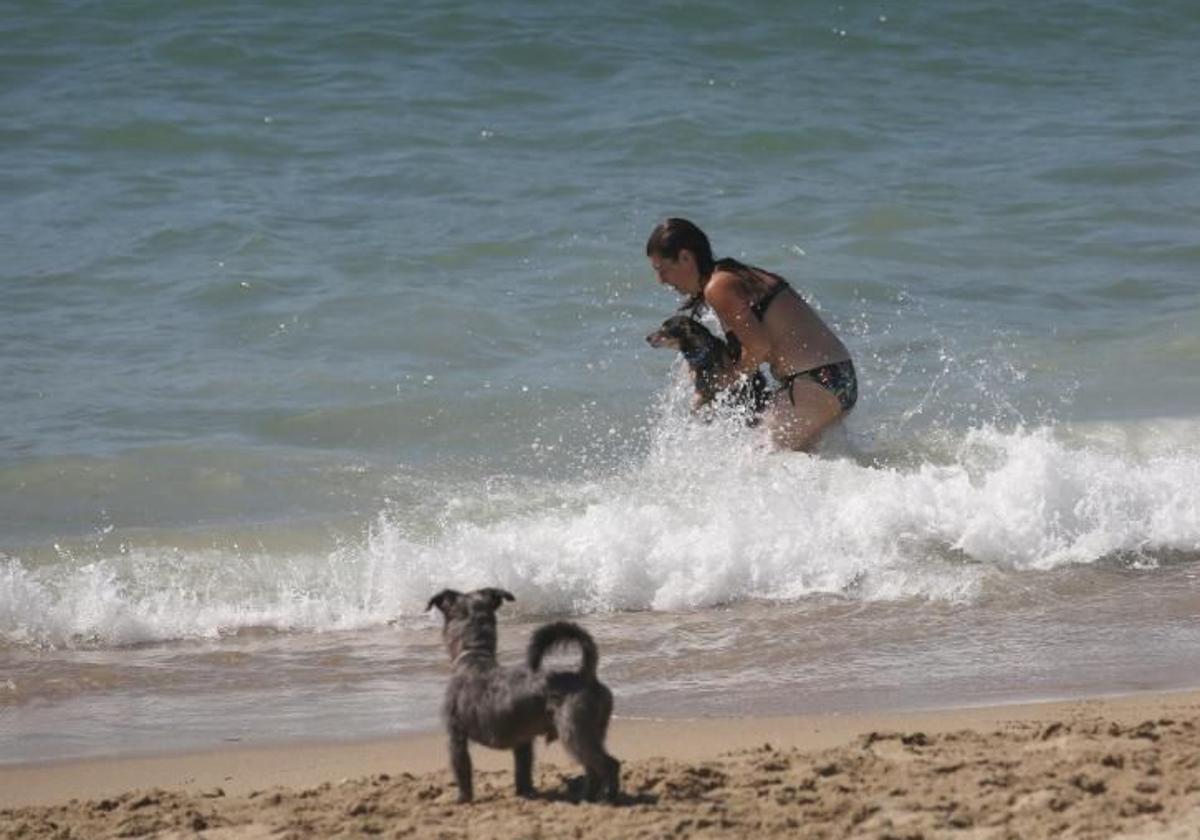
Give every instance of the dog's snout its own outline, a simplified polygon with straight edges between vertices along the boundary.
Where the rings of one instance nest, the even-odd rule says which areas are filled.
[[[653,348],[678,348],[683,335],[679,331],[668,324],[663,326],[646,336],[646,340]]]

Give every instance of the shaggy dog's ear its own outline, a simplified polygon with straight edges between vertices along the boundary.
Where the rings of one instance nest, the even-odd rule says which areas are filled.
[[[444,613],[452,606],[461,595],[458,591],[450,589],[445,589],[440,592],[431,598],[426,607],[426,611],[436,607]]]
[[[504,601],[515,601],[515,596],[506,590],[495,588],[487,588],[479,590],[478,594],[482,595],[490,599],[492,609],[494,610],[500,607]]]

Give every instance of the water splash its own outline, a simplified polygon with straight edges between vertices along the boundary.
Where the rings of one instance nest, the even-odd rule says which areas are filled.
[[[861,600],[930,599],[972,603],[989,585],[1043,570],[1123,557],[1151,567],[1163,555],[1200,553],[1200,450],[1195,422],[999,431],[990,426],[969,430],[935,460],[897,465],[866,452],[815,456],[770,451],[759,433],[736,422],[691,423],[679,399],[667,394],[649,451],[638,461],[607,475],[551,481],[504,476],[492,481],[443,486],[417,510],[396,503],[377,513],[361,538],[316,551],[283,553],[137,548],[116,555],[61,558],[35,567],[12,557],[0,564],[0,637],[6,645],[117,645],[182,638],[212,637],[249,628],[315,632],[379,625],[390,620],[423,621],[428,595],[443,587],[505,586],[518,595],[517,610],[529,614],[701,609],[749,599],[789,601],[820,593]]]

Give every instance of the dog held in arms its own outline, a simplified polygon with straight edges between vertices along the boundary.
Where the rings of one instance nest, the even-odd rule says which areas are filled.
[[[532,773],[534,739],[541,734],[549,742],[560,736],[567,751],[585,768],[585,797],[592,801],[602,796],[614,803],[619,795],[620,762],[606,752],[604,744],[613,707],[612,692],[596,678],[598,650],[591,636],[577,624],[563,621],[542,625],[529,640],[524,667],[503,668],[496,660],[496,610],[506,601],[516,600],[512,594],[502,589],[486,588],[464,594],[448,588],[431,598],[426,609],[436,607],[444,614],[443,637],[454,668],[445,694],[443,714],[449,737],[450,758],[459,791],[459,802],[469,802],[473,799],[472,770],[468,740],[497,749],[512,749],[515,762],[515,785],[518,796],[530,797],[535,794]],[[578,646],[583,657],[578,672],[542,671],[542,659],[552,648],[572,643]]]
[[[702,324],[692,317],[678,315],[667,319],[659,329],[647,336],[646,340],[653,348],[667,347],[678,350],[683,356],[689,368],[695,390],[691,409],[697,410],[714,400],[719,394],[731,404],[748,408],[748,425],[756,425],[770,397],[765,377],[758,370],[751,376],[742,378],[732,386],[722,390],[717,386],[722,377],[739,360],[741,348],[735,336],[730,336],[728,343],[715,336]]]

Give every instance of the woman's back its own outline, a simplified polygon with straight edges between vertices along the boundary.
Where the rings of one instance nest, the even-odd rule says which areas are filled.
[[[752,311],[766,329],[771,342],[766,359],[774,376],[780,379],[791,374],[850,359],[848,350],[821,318],[783,278],[759,268],[745,265],[733,260],[721,260],[715,265],[716,273],[732,273],[744,289]]]

